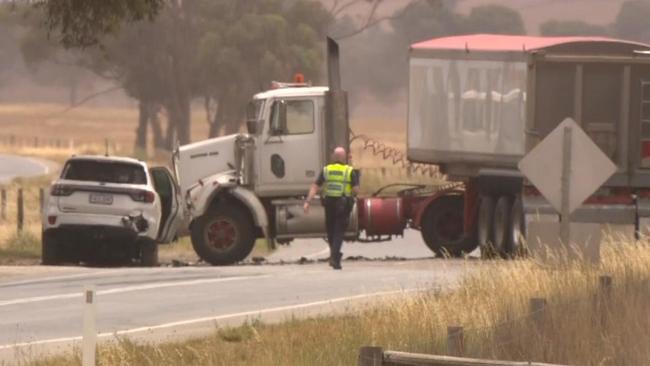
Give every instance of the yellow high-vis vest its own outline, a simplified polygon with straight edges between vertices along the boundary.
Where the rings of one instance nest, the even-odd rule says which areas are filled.
[[[323,173],[325,180],[323,191],[324,197],[340,197],[345,196],[347,197],[351,196],[352,188],[352,177],[353,167],[348,165],[337,163],[324,166]]]

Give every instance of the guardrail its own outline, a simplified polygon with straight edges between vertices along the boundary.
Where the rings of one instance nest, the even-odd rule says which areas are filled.
[[[362,347],[359,354],[358,366],[400,366],[404,365],[413,366],[567,366],[565,365],[559,365],[543,363],[490,360],[445,356],[419,354],[393,351],[385,351],[380,347]]]

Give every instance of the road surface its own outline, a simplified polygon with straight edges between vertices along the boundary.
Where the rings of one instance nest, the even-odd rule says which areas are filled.
[[[0,154],[0,184],[8,184],[12,180],[19,177],[34,177],[48,174],[52,168],[52,164],[48,162],[37,159],[12,155],[8,155]]]
[[[38,354],[69,349],[78,342],[82,333],[83,303],[82,292],[85,286],[93,285],[97,292],[97,330],[103,340],[114,339],[115,334],[128,336],[134,339],[163,340],[209,333],[217,325],[238,325],[248,319],[260,319],[264,321],[278,321],[288,317],[341,312],[356,304],[372,301],[381,296],[401,296],[427,288],[451,287],[466,273],[477,267],[478,261],[423,259],[386,261],[345,261],[343,271],[333,271],[324,263],[277,265],[217,267],[103,268],[62,267],[56,268],[39,267],[36,271],[19,274],[21,269],[0,268],[0,362],[13,360],[16,354]],[[404,240],[391,244],[353,244],[346,247],[348,253],[362,252],[378,257],[405,253],[431,255],[428,251],[418,252],[423,244],[418,240]],[[287,257],[318,257],[324,255],[316,241],[307,241],[306,246],[315,251],[302,253],[298,242],[284,251]]]

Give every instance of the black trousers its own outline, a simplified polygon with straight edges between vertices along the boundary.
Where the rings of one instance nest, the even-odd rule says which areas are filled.
[[[325,197],[323,203],[325,209],[327,237],[332,259],[340,257],[344,234],[349,222],[349,217],[352,207],[350,198],[342,197]]]

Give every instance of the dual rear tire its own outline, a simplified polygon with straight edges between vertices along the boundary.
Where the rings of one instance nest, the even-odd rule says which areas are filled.
[[[481,249],[481,256],[486,259],[495,257],[508,258],[525,256],[524,237],[525,227],[522,201],[520,196],[513,197],[508,195],[494,196],[485,195],[481,197],[478,216],[478,243]]]

